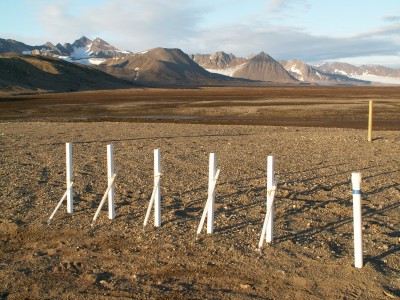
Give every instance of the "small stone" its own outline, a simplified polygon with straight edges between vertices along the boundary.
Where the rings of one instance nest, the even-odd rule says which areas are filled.
[[[383,245],[383,249],[386,250],[390,249],[389,248],[388,245]]]
[[[243,289],[247,289],[251,288],[251,285],[249,284],[240,284],[240,288]]]

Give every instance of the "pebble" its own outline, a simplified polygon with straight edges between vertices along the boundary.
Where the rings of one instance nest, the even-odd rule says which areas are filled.
[[[240,284],[240,288],[243,289],[248,289],[252,287],[250,284]]]

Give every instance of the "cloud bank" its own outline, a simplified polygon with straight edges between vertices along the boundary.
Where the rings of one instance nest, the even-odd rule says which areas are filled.
[[[49,4],[43,3],[41,13],[37,17],[50,38],[63,40],[49,40],[56,43],[60,42],[73,41],[83,35],[90,37],[101,37],[120,49],[138,51],[156,47],[179,48],[188,53],[210,53],[221,50],[243,56],[265,51],[277,59],[300,59],[310,62],[326,60],[339,60],[343,58],[378,56],[400,57],[400,25],[397,21],[399,16],[390,16],[384,19],[391,23],[385,27],[351,36],[337,37],[311,34],[304,29],[285,26],[278,26],[268,22],[258,14],[250,23],[249,18],[211,27],[207,27],[203,22],[207,15],[217,9],[210,4],[200,4],[196,1],[182,0],[138,0],[132,1],[120,0],[104,1],[100,4],[85,8],[78,12],[72,10],[74,2],[70,0]],[[302,0],[270,0],[263,13],[276,12],[283,10],[296,2],[307,2]],[[225,0],[226,4],[234,0]]]

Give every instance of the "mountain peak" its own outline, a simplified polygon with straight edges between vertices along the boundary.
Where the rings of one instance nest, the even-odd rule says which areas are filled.
[[[277,61],[264,52],[260,52],[260,53],[252,58],[240,69],[233,73],[232,77],[245,78],[255,80],[269,81],[280,82],[293,82],[298,81],[294,77],[287,72]]]
[[[76,40],[76,41],[71,45],[77,48],[81,48],[87,46],[87,45],[92,43],[92,41],[88,38],[86,36],[82,36],[82,37]]]
[[[266,53],[262,51],[260,53],[256,55],[252,58],[250,59],[253,60],[257,61],[264,60],[274,60],[273,58]]]

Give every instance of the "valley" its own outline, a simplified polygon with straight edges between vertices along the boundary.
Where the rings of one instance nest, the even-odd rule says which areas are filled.
[[[153,122],[219,124],[327,127],[367,129],[368,101],[374,99],[374,128],[378,130],[400,130],[400,88],[394,87],[332,87],[276,85],[265,87],[214,87],[192,88],[138,88],[66,93],[51,93],[22,95],[0,94],[0,121],[45,121],[65,121],[69,122],[80,121]]]

